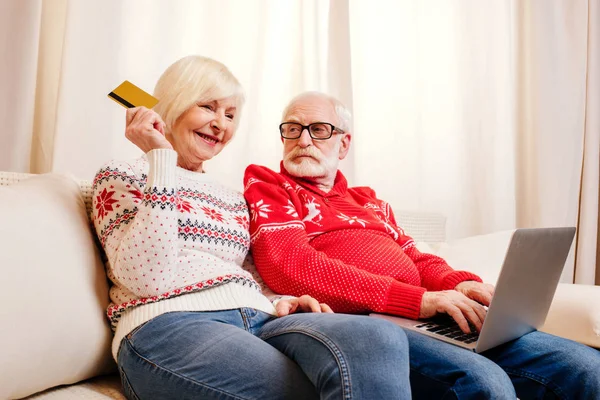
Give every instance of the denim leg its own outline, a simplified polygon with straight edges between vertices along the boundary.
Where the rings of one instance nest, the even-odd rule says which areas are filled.
[[[502,367],[510,376],[515,387],[517,394],[521,400],[536,399],[600,399],[600,351],[567,339],[537,331],[510,342],[482,353]]]
[[[364,316],[341,314],[324,314],[307,313],[291,315],[270,320],[258,331],[258,335],[297,363],[315,386],[324,400],[343,399],[410,399],[408,352],[408,345],[404,331],[388,321]]]
[[[499,400],[516,398],[515,390],[508,375],[496,364],[485,357],[450,344],[431,338],[419,333],[405,330],[409,342],[410,360],[410,379],[413,397],[415,399],[492,399]]]
[[[318,399],[314,387],[296,363],[267,343],[247,331],[247,322],[241,309],[210,312],[174,312],[161,315],[148,322],[123,339],[118,355],[118,363],[124,387],[129,399]]]

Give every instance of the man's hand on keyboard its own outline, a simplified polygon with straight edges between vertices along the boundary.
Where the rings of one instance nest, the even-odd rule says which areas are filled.
[[[488,307],[490,303],[494,294],[495,286],[490,284],[482,283],[475,281],[465,281],[458,284],[455,289],[469,298],[478,302]]]
[[[463,332],[470,333],[469,322],[471,322],[476,328],[480,332],[487,310],[479,303],[469,298],[457,290],[447,290],[445,291],[437,291],[425,292],[422,298],[420,313],[419,318],[429,318],[433,317],[437,314],[445,313],[452,317],[457,323]]]

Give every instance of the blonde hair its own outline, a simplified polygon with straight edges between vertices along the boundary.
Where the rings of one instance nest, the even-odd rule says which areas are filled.
[[[203,103],[235,96],[237,109],[235,121],[237,127],[238,122],[245,99],[242,86],[226,66],[219,62],[207,57],[192,55],[180,59],[168,67],[159,78],[154,90],[154,96],[159,99],[159,103],[154,107],[154,111],[158,113],[166,124],[167,132],[171,132],[173,126],[183,113],[198,103]]]

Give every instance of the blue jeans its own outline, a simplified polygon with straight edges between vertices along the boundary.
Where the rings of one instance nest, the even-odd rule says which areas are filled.
[[[118,354],[118,365],[126,395],[130,399],[404,399],[410,399],[408,345],[404,330],[387,321],[357,315],[304,313],[275,318],[263,312],[247,308],[209,312],[172,312],[161,315],[138,327],[122,340]]]
[[[414,399],[514,399],[518,396],[520,400],[537,399],[575,399],[596,400],[600,399],[600,351],[569,340],[540,332],[533,332],[518,339],[484,352],[480,355],[414,332],[406,331],[409,342],[410,366],[410,378]]]

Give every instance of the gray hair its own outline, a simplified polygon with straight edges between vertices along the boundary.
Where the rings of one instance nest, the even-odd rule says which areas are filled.
[[[336,127],[344,131],[349,131],[351,128],[351,113],[349,110],[341,101],[334,97],[321,92],[315,91],[308,91],[300,94],[294,97],[287,105],[284,110],[282,114],[282,121],[288,113],[290,108],[298,101],[306,97],[318,97],[323,98],[329,101],[332,105],[338,118],[338,123]]]

